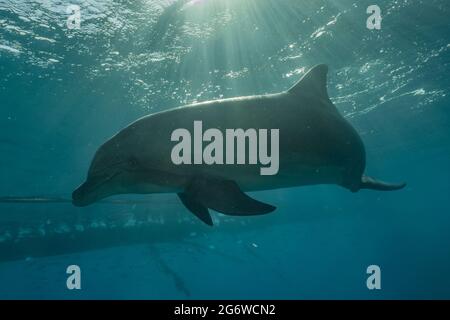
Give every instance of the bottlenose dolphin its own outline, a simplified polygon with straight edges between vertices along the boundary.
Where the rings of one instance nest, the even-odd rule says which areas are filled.
[[[132,193],[144,194],[153,193],[177,193],[185,207],[208,225],[213,225],[208,208],[228,215],[255,215],[268,213],[275,210],[274,206],[252,199],[243,192],[320,184],[336,184],[355,192],[361,189],[396,190],[404,187],[406,183],[396,184],[386,183],[364,175],[366,160],[364,145],[358,133],[340,114],[329,98],[326,87],[328,66],[318,65],[309,70],[291,89],[281,93],[231,98],[197,103],[172,109],[143,117],[134,122],[107,141],[98,149],[89,168],[87,180],[73,192],[72,198],[74,206],[85,206],[112,195]],[[201,121],[206,128],[279,129],[279,170],[277,175],[260,175],[259,166],[246,164],[224,165],[217,164],[185,165],[175,165],[171,160],[171,133],[178,128],[190,128],[195,121]]]

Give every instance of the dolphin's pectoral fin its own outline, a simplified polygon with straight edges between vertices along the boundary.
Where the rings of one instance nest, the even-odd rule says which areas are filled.
[[[203,205],[187,194],[183,192],[184,193],[178,193],[179,198],[186,208],[199,218],[201,220],[205,223],[210,226],[213,226],[213,222],[210,214],[208,208]]]
[[[221,213],[229,215],[245,216],[250,215],[259,215],[269,213],[277,209],[274,206],[261,202],[250,197],[240,189],[236,182],[232,181],[222,181],[206,188],[204,203],[210,208]]]
[[[362,176],[360,188],[363,189],[368,189],[384,191],[389,191],[398,190],[404,188],[406,185],[406,183],[392,184],[377,180],[371,177],[366,176]]]
[[[227,215],[245,216],[252,215],[259,215],[269,213],[276,209],[274,206],[255,200],[244,193],[239,187],[236,182],[229,180],[222,180],[214,178],[202,178],[194,178],[186,188],[184,193],[193,201],[200,204],[204,207],[209,208]]]

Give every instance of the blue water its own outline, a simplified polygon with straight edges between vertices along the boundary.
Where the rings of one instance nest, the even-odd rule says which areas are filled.
[[[367,7],[375,1],[335,0],[202,0],[196,1],[166,0],[112,1],[0,0],[0,196],[43,196],[67,198],[83,180],[95,150],[109,137],[140,116],[197,101],[286,90],[314,64],[324,63],[329,66],[328,91],[332,101],[359,132],[367,148],[367,173],[389,181],[407,181],[408,187],[398,192],[361,191],[355,194],[336,186],[316,186],[258,192],[251,195],[279,207],[268,216],[232,219],[215,213],[216,227],[210,228],[196,219],[171,195],[136,197],[150,201],[146,204],[111,205],[101,204],[79,209],[68,203],[0,203],[0,298],[93,298],[148,299],[185,298],[338,298],[378,299],[383,298],[450,298],[450,134],[450,55],[449,26],[450,6],[448,0],[376,0],[382,15],[381,30],[366,29]],[[81,290],[66,289],[66,267],[75,264],[81,267]],[[81,29],[68,29],[66,8],[70,3],[81,6]],[[368,290],[366,268],[373,264],[381,267],[381,290]]]

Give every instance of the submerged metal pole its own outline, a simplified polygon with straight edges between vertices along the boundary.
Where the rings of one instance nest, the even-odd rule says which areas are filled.
[[[71,199],[60,197],[36,196],[4,196],[0,198],[0,203],[26,203],[30,204],[45,203],[72,203]],[[98,203],[119,205],[140,204],[148,204],[155,202],[151,200],[137,200],[115,199],[106,199],[104,200],[98,201]]]

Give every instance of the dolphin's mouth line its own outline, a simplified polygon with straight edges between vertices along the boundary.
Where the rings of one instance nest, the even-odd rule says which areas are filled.
[[[79,187],[74,193],[72,197],[74,203],[79,203],[83,201],[86,197],[90,195],[111,180],[116,177],[120,175],[122,173],[119,171],[115,171],[114,173],[108,176],[107,176],[96,183],[92,185],[89,185],[87,181]],[[76,195],[77,191],[82,193],[80,198]],[[82,190],[84,191],[79,191]]]
[[[93,191],[97,189],[109,181],[116,177],[120,175],[122,173],[119,171],[117,171],[112,174],[108,176],[104,179],[98,182],[98,183],[93,186]]]
[[[102,175],[103,172],[107,171],[111,171],[111,168],[114,168],[119,166],[128,161],[124,160],[112,164],[105,168],[100,169],[102,170],[98,170],[95,172],[91,172],[92,175],[97,176]],[[115,174],[114,172],[113,174]],[[116,170],[117,172],[117,169]]]
[[[130,161],[126,161],[117,162],[104,169],[96,171],[94,175],[91,173],[85,183],[84,183],[75,190],[72,197],[73,201],[72,201],[75,205],[79,204],[83,204],[83,205],[87,202],[92,203],[87,199],[93,194],[100,188],[112,180],[121,175],[127,173],[138,173],[147,174],[152,171],[157,171],[140,166],[135,166],[134,168],[130,168],[126,166],[121,166],[121,165]],[[102,173],[106,171],[112,171],[114,172],[108,175]],[[97,201],[98,199],[94,201],[93,202]]]

